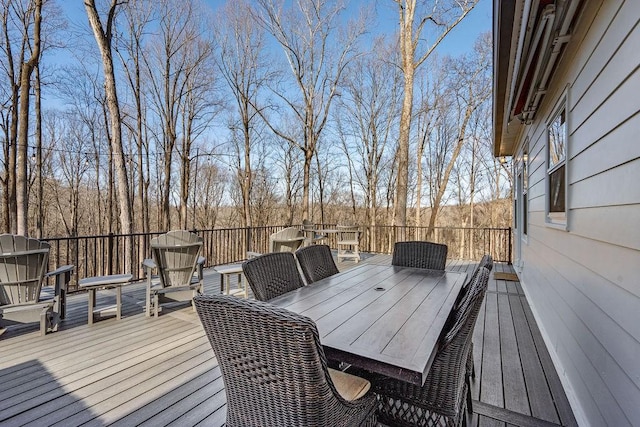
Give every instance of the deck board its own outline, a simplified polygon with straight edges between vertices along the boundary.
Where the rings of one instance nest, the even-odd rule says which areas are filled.
[[[41,337],[37,325],[9,328],[0,338],[0,424],[19,425],[102,426],[106,425],[127,426],[132,425],[223,426],[226,415],[224,385],[217,362],[196,315],[188,304],[165,308],[158,319],[146,318],[143,313],[145,283],[137,283],[123,287],[122,319],[109,318],[98,320],[91,326],[87,325],[87,294],[75,294],[68,297],[67,317],[58,332]],[[476,409],[472,426],[529,426],[576,425],[574,417],[519,282],[490,280],[487,296],[481,308],[473,337],[476,375],[471,389]],[[209,293],[219,293],[219,276],[210,268],[205,272],[205,290]],[[476,265],[471,261],[453,260],[448,263],[449,270],[471,273]],[[381,265],[390,264],[391,255],[366,255],[362,262]],[[111,304],[116,292],[108,290],[98,293],[98,304]],[[340,271],[359,265],[351,261],[337,263]],[[495,271],[513,272],[511,265],[496,264]],[[235,275],[230,286],[237,286]]]

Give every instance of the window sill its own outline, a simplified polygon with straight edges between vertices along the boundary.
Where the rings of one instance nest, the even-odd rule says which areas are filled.
[[[563,216],[548,214],[545,222],[546,226],[560,230],[568,231],[568,227],[567,223],[566,216],[562,215]]]

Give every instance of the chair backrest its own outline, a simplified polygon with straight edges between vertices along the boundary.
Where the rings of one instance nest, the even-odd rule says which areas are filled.
[[[447,323],[439,342],[439,347],[424,385],[420,390],[422,400],[428,402],[428,406],[434,408],[440,413],[456,414],[460,407],[461,399],[464,399],[464,384],[466,376],[466,365],[472,346],[473,331],[480,307],[487,287],[489,271],[482,266],[471,285],[470,297],[463,305],[454,310]]]
[[[295,227],[288,227],[269,236],[269,252],[294,252],[300,247],[304,240],[304,236],[301,230]]]
[[[493,266],[493,259],[489,254],[485,254],[480,261],[476,266],[472,274],[463,286],[457,299],[456,303],[456,307],[458,307],[466,296],[467,293],[471,287],[470,285],[474,280],[478,273],[480,269],[484,267],[491,273]]]
[[[312,245],[298,250],[295,254],[305,278],[308,284],[309,284],[338,273],[339,271],[335,263],[329,245]]]
[[[344,224],[342,225],[337,225],[335,230],[338,230],[337,235],[337,241],[340,242],[359,242],[359,227],[356,225],[348,225]]]
[[[304,219],[302,223],[303,230],[308,231],[312,231],[314,228],[315,227],[313,223],[307,219]]]
[[[335,388],[328,373],[326,358],[321,346],[316,326],[311,319],[262,302],[221,295],[202,295],[194,298],[197,311],[221,369],[227,398],[227,425],[232,426],[305,426],[340,425],[345,423],[336,417],[344,417],[339,408],[344,405]]]
[[[161,283],[163,287],[180,286],[185,286],[191,283],[197,265],[197,261],[202,249],[203,239],[199,236],[188,231],[180,230],[176,230],[157,236],[151,240],[151,245],[153,257],[157,265]]]
[[[50,245],[39,240],[18,235],[2,234],[0,238],[0,305],[37,303],[39,297],[45,271],[48,265],[48,260]]]
[[[448,249],[447,245],[424,241],[407,241],[403,242],[395,242],[392,260],[392,265],[410,267],[438,270],[445,270]]]
[[[245,276],[254,294],[255,298],[261,301],[267,301],[285,293],[304,286],[304,284],[298,270],[297,264],[293,253],[289,252],[276,252],[262,255],[244,262],[242,268]]]
[[[455,309],[448,321],[444,331],[441,344],[447,346],[456,339],[465,326],[467,322],[471,322],[471,329],[475,323],[483,298],[487,289],[490,271],[485,267],[479,267],[472,281],[469,285],[469,289],[465,296],[459,305]]]

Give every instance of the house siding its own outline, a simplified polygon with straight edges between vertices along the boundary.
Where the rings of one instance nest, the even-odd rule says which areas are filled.
[[[579,17],[578,25],[553,76],[552,81],[533,123],[525,128],[519,139],[519,144],[529,140],[529,223],[527,240],[522,242],[521,280],[560,372],[568,386],[576,412],[584,414],[583,424],[616,426],[640,424],[640,28],[640,1],[586,1]],[[567,230],[549,226],[545,221],[546,175],[546,124],[567,87],[569,136],[567,172],[568,178]]]

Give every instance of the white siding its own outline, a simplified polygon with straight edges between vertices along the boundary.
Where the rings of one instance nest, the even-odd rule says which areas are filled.
[[[554,75],[553,80],[533,124],[526,128],[519,143],[529,138],[530,175],[528,240],[522,247],[523,267],[521,279],[552,351],[590,425],[620,426],[640,423],[640,31],[640,0],[618,1],[587,1],[579,19],[579,24]],[[545,159],[546,139],[545,124],[568,83],[569,90],[568,232],[545,224],[546,173]]]

